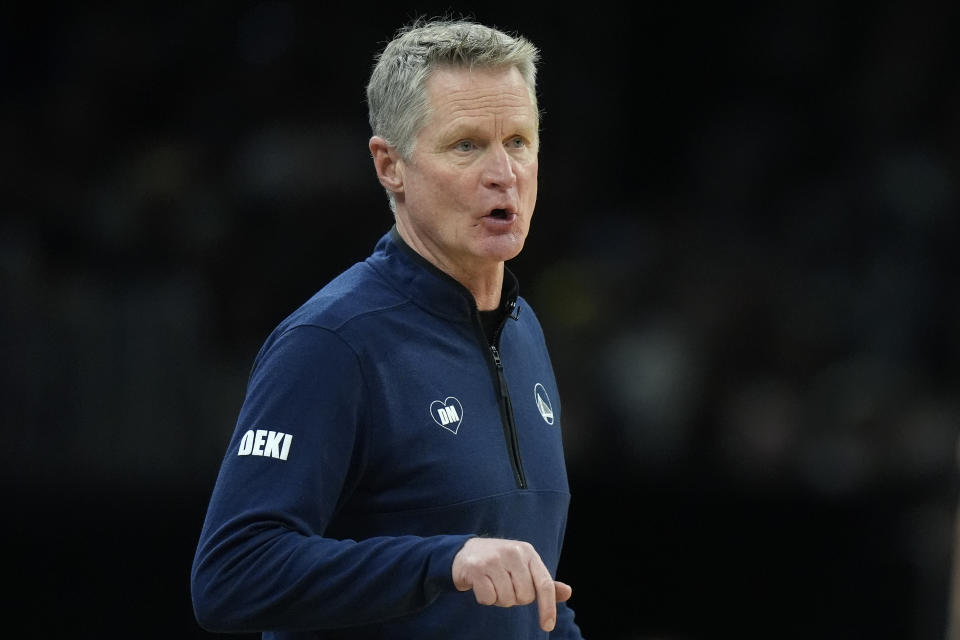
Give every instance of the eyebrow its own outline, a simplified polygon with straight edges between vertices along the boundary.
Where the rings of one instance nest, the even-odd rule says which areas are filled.
[[[486,137],[489,131],[486,125],[473,122],[471,117],[466,116],[456,119],[440,131],[439,137],[444,140],[477,137],[481,138]],[[516,118],[510,118],[502,130],[511,132],[504,138],[519,135],[530,138],[535,138],[537,134],[537,120],[524,115]]]

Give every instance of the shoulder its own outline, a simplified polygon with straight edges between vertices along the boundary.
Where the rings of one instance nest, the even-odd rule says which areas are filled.
[[[520,326],[525,328],[543,338],[543,330],[538,317],[528,300],[522,297],[517,297],[517,310],[515,313],[516,318]]]
[[[390,286],[365,262],[360,262],[338,275],[275,326],[260,348],[254,363],[254,370],[267,365],[280,363],[284,369],[296,369],[295,364],[339,359],[343,362],[353,359],[362,348],[350,335],[376,333],[361,325],[360,331],[347,331],[347,327],[375,318],[380,314],[409,307],[409,299]]]
[[[283,333],[296,327],[313,326],[337,333],[346,325],[361,318],[405,306],[410,300],[388,284],[365,261],[354,265],[332,280],[280,323],[274,333]]]

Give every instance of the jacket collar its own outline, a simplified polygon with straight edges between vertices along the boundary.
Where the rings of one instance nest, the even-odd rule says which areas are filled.
[[[394,225],[378,242],[373,254],[365,261],[396,288],[429,313],[454,321],[471,322],[477,317],[477,307],[472,292],[452,277],[439,269],[407,245]],[[519,290],[517,277],[505,266],[500,305],[505,312],[511,312],[516,306]]]

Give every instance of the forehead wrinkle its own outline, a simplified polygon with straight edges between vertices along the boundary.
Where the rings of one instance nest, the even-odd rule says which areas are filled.
[[[506,94],[483,95],[479,98],[467,97],[445,101],[440,105],[435,105],[434,115],[446,118],[450,127],[456,126],[461,120],[476,119],[517,120],[529,119],[533,123],[536,119],[533,107],[531,103],[519,96],[513,96],[516,100],[504,100]]]
[[[461,76],[439,73],[430,77],[427,82],[428,100],[431,114],[426,127],[433,126],[441,136],[464,130],[478,130],[486,127],[491,120],[498,128],[515,127],[519,132],[535,136],[538,124],[538,115],[526,84],[518,76],[510,78],[506,87],[502,82],[492,86],[482,81],[463,84]]]
[[[467,95],[463,97],[455,97],[443,101],[441,105],[435,105],[435,112],[444,113],[454,118],[461,113],[470,113],[478,111],[500,111],[504,112],[513,111],[521,112],[526,111],[532,111],[532,103],[520,96],[512,96],[508,94],[488,94],[484,92],[477,96]]]
[[[495,129],[511,129],[517,132],[527,133],[536,131],[536,122],[528,111],[522,112],[492,113],[486,112],[480,113],[464,112],[450,118],[441,127],[439,131],[440,135],[449,135],[454,132],[458,133],[465,132],[479,132],[487,128],[492,121]]]
[[[501,101],[506,105],[513,106],[522,106],[530,103],[528,94],[525,90],[512,87],[506,90],[492,92],[489,88],[469,88],[453,90],[443,95],[448,103],[454,105],[463,102],[477,102],[483,105],[496,104]]]
[[[450,125],[458,124],[462,121],[467,120],[488,120],[492,119],[496,121],[522,121],[528,119],[533,120],[532,110],[523,108],[512,108],[492,112],[485,109],[464,109],[447,114],[447,119]]]

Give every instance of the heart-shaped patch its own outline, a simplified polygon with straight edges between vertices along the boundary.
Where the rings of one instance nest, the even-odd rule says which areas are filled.
[[[436,400],[432,402],[430,406],[430,413],[434,421],[440,426],[456,435],[463,421],[463,410],[460,401],[454,397],[448,397],[443,401]]]

